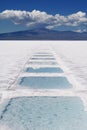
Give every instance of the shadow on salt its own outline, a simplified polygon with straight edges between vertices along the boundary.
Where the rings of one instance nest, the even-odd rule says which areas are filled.
[[[84,110],[83,104],[79,97],[75,97],[20,97],[22,98],[17,98],[11,99],[10,103],[9,101],[9,106],[5,108],[3,115],[2,113],[2,118],[0,118],[0,128],[4,130],[3,128],[6,126],[12,130],[87,130],[87,114]]]
[[[25,77],[21,78],[20,82],[18,83],[22,86],[20,87],[27,87],[33,89],[65,89],[72,88],[72,86],[69,82],[66,77],[42,77],[38,76],[34,77],[36,76],[33,76],[29,77]]]

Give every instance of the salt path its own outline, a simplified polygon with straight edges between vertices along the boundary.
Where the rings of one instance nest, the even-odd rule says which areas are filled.
[[[7,90],[3,90],[2,93],[1,105],[0,110],[0,130],[17,130],[15,129],[22,130],[87,130],[87,113],[84,108],[84,105],[82,99],[79,94],[75,92],[76,86],[77,85],[75,80],[69,73],[65,67],[66,66],[63,66],[60,58],[56,56],[55,52],[51,49],[53,48],[47,47],[49,48],[43,49],[43,48],[39,51],[34,52],[25,65],[23,69],[17,78],[14,82]]]

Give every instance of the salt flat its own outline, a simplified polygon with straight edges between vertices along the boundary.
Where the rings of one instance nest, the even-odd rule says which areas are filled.
[[[73,118],[77,121],[74,123],[78,122],[79,116],[80,116],[81,120],[85,120],[86,118],[87,104],[87,82],[86,78],[87,74],[86,72],[87,66],[87,45],[86,41],[82,42],[78,41],[0,41],[0,95],[0,111],[2,126],[0,123],[0,127],[4,130],[14,130],[20,127],[16,124],[15,128],[11,127],[13,123],[19,120],[18,116],[15,117],[15,119],[11,125],[7,118],[8,116],[12,117],[12,115],[8,112],[12,111],[13,107],[11,103],[10,105],[11,106],[9,109],[9,101],[13,99],[14,102],[11,102],[14,104],[16,98],[20,98],[20,102],[18,104],[24,100],[26,101],[26,99],[31,97],[35,100],[36,100],[35,95],[39,99],[43,98],[44,95],[44,101],[48,100],[49,104],[50,103],[47,97],[51,98],[56,96],[57,100],[59,104],[63,97],[65,97],[63,103],[66,102],[68,98],[74,103],[73,108],[75,105],[75,112],[76,110],[76,103],[81,102],[79,106],[80,108],[84,107],[82,112],[80,111],[83,116],[82,117],[78,113],[76,118]],[[58,130],[56,129],[59,128],[62,130],[65,130],[65,128],[70,128],[70,130],[72,130],[73,126],[72,128],[67,125],[64,124],[64,128],[62,128],[62,125],[53,127],[55,123],[54,121],[53,126],[52,126],[47,125],[49,126],[47,130],[50,130],[51,127],[55,128],[51,130]],[[58,72],[55,72],[55,68],[61,68],[62,72],[58,70]],[[21,103],[17,112],[18,114],[22,107]],[[27,126],[21,126],[20,129],[21,130],[25,128],[27,129]],[[33,121],[31,128],[33,130],[35,126]],[[86,123],[84,123],[84,130],[86,130],[87,128]],[[80,129],[80,127],[76,128],[76,124],[74,129]],[[28,68],[31,68],[31,72],[29,72]],[[67,85],[71,85],[70,89]],[[69,105],[70,105],[67,101],[67,107]],[[73,122],[73,120],[72,119],[71,124],[72,126]],[[8,122],[4,125],[2,124],[6,122],[4,121]],[[66,114],[68,112],[67,108],[66,110]],[[3,121],[2,119],[2,114],[4,119]],[[39,129],[37,126],[35,130]],[[40,104],[39,105],[37,101],[37,106],[39,106]],[[66,85],[67,89],[64,89]],[[36,110],[40,108],[36,107]],[[4,117],[3,113],[6,113]],[[64,115],[64,118],[68,117]],[[43,128],[44,130],[45,128],[45,124]],[[45,69],[46,73],[43,72]],[[46,119],[48,120],[49,115]],[[25,106],[27,110],[27,106],[25,105]],[[23,98],[23,97],[27,97],[24,99]],[[55,112],[58,114],[58,111]],[[30,118],[28,117],[23,117],[26,118]],[[48,71],[52,71],[51,73]],[[32,102],[32,98],[31,101],[27,101]],[[52,107],[54,106],[50,106],[48,107]],[[63,105],[63,109],[65,109],[64,107]],[[61,110],[59,110],[60,112],[61,114]],[[42,130],[41,126],[40,130]],[[50,69],[54,68],[53,70]],[[41,124],[43,124],[42,121]],[[67,79],[66,81],[64,80]],[[36,88],[33,87],[35,86]],[[74,112],[73,110],[72,113]],[[76,98],[76,102],[75,101]]]

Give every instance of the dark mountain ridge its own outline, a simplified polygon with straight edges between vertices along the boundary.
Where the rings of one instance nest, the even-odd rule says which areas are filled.
[[[42,28],[43,29],[34,29],[30,30],[20,31],[15,32],[7,33],[0,34],[0,40],[87,40],[87,32],[80,33],[71,31],[58,31],[46,29]]]

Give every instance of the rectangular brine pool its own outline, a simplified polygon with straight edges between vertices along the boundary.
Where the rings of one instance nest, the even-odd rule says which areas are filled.
[[[36,54],[32,56],[35,57],[49,57],[53,58],[54,56],[50,54]]]
[[[14,98],[10,100],[8,104],[3,111],[2,115],[0,117],[0,129],[3,130],[87,130],[87,114],[84,110],[84,107],[82,101],[77,97],[21,97],[19,98]]]
[[[53,61],[29,61],[28,65],[29,64],[38,65],[57,65],[57,62]]]
[[[63,70],[61,68],[57,67],[51,67],[39,68],[34,68],[30,67],[26,69],[26,72],[35,73],[63,73]]]
[[[38,54],[44,55],[42,54],[46,55],[44,54],[48,55],[52,55],[52,52],[36,52],[38,53],[33,53],[37,55]]]
[[[72,88],[72,86],[69,82],[66,77],[43,77],[37,76],[39,77],[35,76],[30,76],[32,77],[25,77],[21,78],[20,83],[19,81],[19,86],[20,84],[22,88],[23,85],[23,87],[27,87],[31,89],[65,89]]]
[[[49,60],[47,61],[51,60],[55,60],[55,58],[43,58],[45,57],[41,58],[38,58],[34,57],[36,58],[31,58],[31,60]]]

